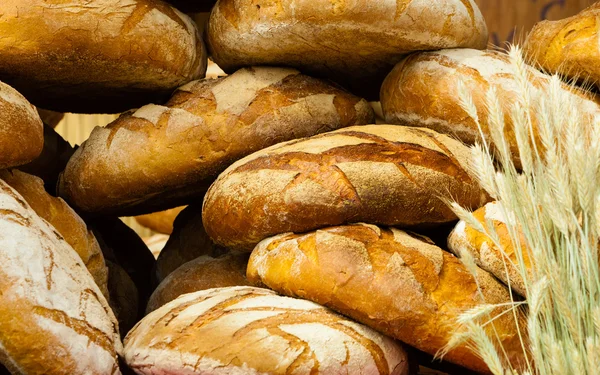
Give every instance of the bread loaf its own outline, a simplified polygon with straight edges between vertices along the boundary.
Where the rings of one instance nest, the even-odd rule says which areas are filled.
[[[473,98],[485,136],[489,137],[486,95],[491,88],[495,89],[503,111],[506,124],[505,136],[519,166],[516,140],[511,119],[509,115],[516,100],[518,92],[522,92],[515,77],[514,70],[506,54],[493,51],[482,51],[470,49],[454,49],[433,52],[419,53],[410,56],[398,64],[385,80],[381,89],[381,103],[387,123],[427,127],[442,133],[451,135],[470,145],[481,138],[477,124],[461,107],[458,84],[462,82],[466,90]],[[527,84],[533,108],[539,97],[547,94],[545,87],[550,77],[529,67],[530,79]],[[594,116],[600,114],[598,99],[594,96],[571,90],[581,112]],[[571,89],[565,85],[565,90]]]
[[[1,82],[0,83],[0,122],[0,169],[22,165],[30,162],[39,156],[42,150],[44,140],[43,129],[43,125],[35,107],[30,104],[24,97],[11,87]],[[0,23],[2,14],[0,10]]]
[[[143,240],[146,245],[153,255],[155,259],[159,256],[169,239],[170,235],[160,234],[156,234],[152,236],[144,238]]]
[[[120,374],[116,355],[122,351],[117,322],[105,298],[77,254],[49,224],[35,213],[18,193],[0,179],[0,291],[0,362],[14,374],[36,374],[59,375],[88,374],[93,375]]]
[[[457,320],[461,313],[484,303],[493,304],[509,303],[511,299],[507,289],[486,271],[478,270],[476,280],[457,258],[434,245],[425,237],[395,229],[387,229],[365,224],[333,227],[305,234],[284,234],[270,238],[260,243],[253,252],[248,264],[247,277],[252,283],[265,285],[281,294],[303,298],[319,303],[428,353],[433,354],[444,348],[453,333],[460,329]],[[524,359],[512,314],[500,317],[485,328],[494,342],[494,328],[513,365],[519,367]],[[489,372],[483,361],[464,343],[446,355],[443,359],[480,372]],[[498,309],[493,316],[503,311]]]
[[[229,165],[245,155],[279,142],[357,124],[372,123],[374,113],[367,102],[323,82],[300,74],[296,70],[276,68],[247,68],[225,78],[196,81],[179,88],[165,107],[150,105],[124,115],[107,127],[94,129],[89,139],[78,149],[69,162],[59,184],[60,193],[70,204],[85,212],[100,214],[142,214],[189,203],[192,198],[202,196],[214,178]]]
[[[110,305],[117,318],[119,325],[119,330],[123,338],[140,319],[144,316],[140,313],[139,298],[139,293],[137,287],[123,268],[114,262],[108,261],[106,263],[109,270],[109,280],[108,287],[110,294]]]
[[[495,201],[487,204],[473,213],[475,217],[485,228],[488,220],[492,223],[499,240],[501,247],[497,247],[489,236],[476,230],[463,221],[459,222],[448,238],[448,248],[459,257],[465,250],[473,257],[477,265],[491,273],[508,285],[510,279],[510,285],[512,289],[523,296],[527,296],[523,278],[519,271],[519,261],[507,226],[508,222],[499,202]],[[524,266],[529,270],[531,265],[523,234],[519,232],[519,240],[522,246]]]
[[[471,0],[426,1],[410,0],[401,1],[385,0],[376,2],[361,0],[352,2],[321,0],[301,1],[283,0],[279,1],[221,0],[213,9],[208,25],[207,40],[214,61],[228,73],[244,66],[265,65],[288,66],[297,68],[304,72],[332,79],[350,88],[359,95],[377,101],[378,91],[385,76],[403,56],[414,51],[459,47],[485,48],[488,38],[486,24],[476,4]]]
[[[352,374],[357,375],[386,374],[407,375],[407,357],[403,349],[395,342],[361,325],[346,319],[312,302],[278,296],[273,291],[249,287],[231,287],[207,290],[184,295],[149,314],[125,338],[125,358],[128,365],[139,374],[193,373],[210,375],[225,374],[271,374],[275,375],[294,374],[300,375],[317,374]]]
[[[37,108],[37,111],[43,123],[54,129],[61,122],[64,117],[64,113],[63,113]]]
[[[524,52],[531,61],[532,65],[537,66],[549,73],[562,75],[569,80],[575,80],[584,81],[598,86],[600,82],[600,52],[598,28],[600,24],[600,3],[597,2],[575,16],[556,21],[544,21],[537,23],[529,34],[523,46]]]
[[[53,197],[45,191],[43,182],[40,178],[15,170],[1,170],[0,178],[20,194],[30,206],[40,217],[49,222],[52,226],[77,253],[85,265],[104,296],[108,299],[108,293],[107,284],[108,272],[101,249],[94,235],[83,220],[60,198]]]
[[[95,0],[91,3],[86,0],[49,1],[45,0],[3,0],[0,4],[0,33],[3,37],[0,43],[0,78],[17,89],[35,104],[43,108],[60,112],[117,113],[155,101],[163,101],[178,86],[202,77],[206,68],[206,53],[199,33],[191,19],[160,0]]]
[[[155,290],[150,298],[145,313],[149,313],[180,296],[180,295],[208,289],[235,286],[250,285],[245,276],[248,259],[248,254],[226,254],[220,257],[212,257],[207,255],[201,256],[184,264],[168,275]]]
[[[215,245],[206,233],[202,223],[202,213],[201,204],[193,204],[184,209],[175,221],[173,233],[157,258],[155,270],[155,275],[156,286],[160,283],[171,273],[184,264],[197,258],[205,255],[215,257],[224,254],[228,252],[225,248]]]
[[[170,235],[173,230],[173,223],[178,214],[186,207],[182,206],[163,211],[156,212],[144,215],[137,216],[136,219],[137,223],[156,232]]]
[[[302,140],[280,144],[253,154],[237,162],[225,171],[211,187],[206,196],[203,208],[203,220],[206,231],[217,244],[233,249],[250,251],[260,241],[270,236],[286,232],[303,232],[327,226],[364,221],[381,224],[407,227],[432,226],[454,221],[457,217],[439,197],[451,197],[465,207],[475,209],[486,203],[488,197],[464,169],[469,157],[469,149],[457,141],[428,129],[385,125],[371,125],[344,129]]]

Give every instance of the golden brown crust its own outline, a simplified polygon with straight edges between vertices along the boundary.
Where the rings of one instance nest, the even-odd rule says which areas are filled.
[[[15,87],[39,107],[64,112],[119,112],[158,100],[163,100],[178,86],[203,76],[206,66],[206,52],[196,26],[187,16],[161,1],[155,0],[95,0],[91,3],[83,0],[50,1],[44,0],[3,0],[0,4],[0,36],[0,78]]]
[[[283,234],[263,241],[255,249],[249,261],[247,275],[250,282],[263,284],[284,295],[305,298],[326,306],[430,354],[435,354],[444,347],[456,329],[459,314],[485,302],[491,304],[511,302],[508,290],[487,272],[479,269],[477,281],[457,258],[435,246],[425,237],[395,229],[387,229],[365,224],[333,227],[301,235]],[[505,316],[495,321],[494,326],[502,339],[502,343],[514,364],[523,359],[516,328],[512,316]],[[477,371],[488,372],[486,365],[464,344],[447,354],[444,359]],[[478,284],[484,295],[478,294]]]
[[[62,236],[65,240],[78,254],[106,298],[109,296],[107,287],[108,273],[101,249],[92,231],[88,229],[84,221],[60,198],[53,197],[45,191],[43,182],[40,178],[15,170],[2,170],[0,174],[0,178],[20,194],[37,214],[51,224]]]
[[[506,125],[505,135],[517,163],[519,165],[516,140],[509,111],[516,98],[519,88],[510,62],[506,54],[494,51],[481,51],[469,49],[455,49],[432,52],[418,53],[410,56],[398,64],[386,78],[381,88],[381,103],[387,123],[427,127],[442,133],[449,134],[470,145],[481,138],[477,124],[461,107],[458,86],[460,80],[473,99],[485,135],[489,140],[488,117],[486,95],[490,88],[494,88],[504,111],[504,118]],[[573,90],[565,85],[564,89],[572,91],[581,111],[591,116],[600,114],[599,99],[593,95]],[[536,101],[539,95],[543,95],[542,87],[547,83],[550,77],[530,68],[529,86],[532,102]]]
[[[280,144],[253,154],[239,161],[223,172],[207,193],[203,209],[203,221],[207,233],[219,245],[238,250],[251,251],[254,245],[266,237],[285,232],[302,232],[328,226],[362,221],[397,226],[433,226],[456,220],[456,216],[439,197],[451,197],[464,206],[476,209],[487,202],[487,196],[474,180],[470,178],[464,168],[469,157],[469,149],[455,140],[427,129],[385,125],[369,125],[344,129],[304,139]]]
[[[161,283],[168,275],[184,264],[204,255],[214,257],[224,254],[227,250],[214,244],[207,234],[203,226],[202,219],[202,212],[201,203],[197,203],[189,206],[181,212],[176,219],[174,225],[174,231],[159,255],[156,262],[154,276],[157,284]]]
[[[513,290],[523,296],[527,295],[523,278],[519,271],[519,261],[507,224],[508,222],[502,210],[500,202],[495,201],[490,203],[472,213],[485,229],[487,221],[491,222],[499,240],[500,248],[495,245],[492,239],[485,234],[478,231],[463,221],[459,222],[448,238],[448,249],[458,256],[464,251],[470,253],[479,267],[493,274],[499,279],[508,285],[510,279],[510,285]],[[524,235],[519,232],[519,240],[522,245],[524,266],[530,271],[531,265]]]
[[[404,55],[413,51],[460,47],[485,48],[488,37],[485,22],[476,4],[471,0],[457,0],[425,2],[409,0],[381,0],[375,4],[369,0],[361,0],[352,2],[323,0],[281,0],[277,1],[221,0],[213,9],[208,27],[207,40],[214,61],[227,72],[246,66],[270,65],[294,67],[312,74],[334,80],[350,88],[359,95],[376,100],[381,83],[385,76]]]
[[[264,67],[243,69],[228,77],[195,81],[179,88],[165,107],[150,105],[124,115],[104,128],[96,128],[70,160],[60,181],[60,193],[70,204],[85,212],[101,214],[141,214],[188,203],[191,198],[201,196],[217,175],[233,162],[246,155],[279,142],[357,124],[365,124],[374,121],[373,112],[366,101],[316,79],[301,75],[296,70]]]
[[[180,296],[180,295],[213,288],[218,288],[236,286],[250,285],[246,278],[246,269],[248,261],[248,254],[227,254],[220,257],[216,258],[207,255],[201,256],[184,264],[168,275],[155,290],[150,298],[146,310],[147,314],[155,310]]]
[[[343,374],[408,375],[407,355],[398,343],[366,327],[342,317],[323,307],[308,301],[279,296],[269,290],[245,286],[212,289],[184,295],[149,314],[125,338],[125,359],[128,365],[140,375],[171,373],[226,375],[269,374],[277,375],[294,374]]]
[[[175,219],[178,215],[186,206],[181,206],[167,210],[161,211],[139,216],[135,218],[138,224],[159,233],[166,234],[170,235],[173,231],[173,223]]]
[[[30,162],[39,156],[42,151],[44,141],[43,124],[36,110],[21,94],[11,87],[4,83],[0,82],[0,121],[0,169],[23,165]]]
[[[600,10],[600,6],[596,3],[574,16],[556,21],[544,21],[537,23],[529,34],[523,46],[524,53],[530,60],[532,64],[551,74],[560,74],[569,79],[573,79],[597,85],[600,83],[600,48],[598,44],[598,34]]]

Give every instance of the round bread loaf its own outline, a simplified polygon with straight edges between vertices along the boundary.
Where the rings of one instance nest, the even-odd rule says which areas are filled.
[[[170,274],[184,264],[204,255],[215,257],[227,253],[226,249],[216,245],[207,235],[202,223],[202,213],[201,204],[192,204],[182,211],[175,221],[173,233],[160,253],[157,259],[154,273],[156,285],[160,283]]]
[[[371,123],[374,119],[373,111],[366,101],[316,79],[301,75],[296,70],[277,68],[247,68],[227,77],[192,82],[178,89],[166,106],[149,105],[124,115],[106,127],[94,129],[88,140],[77,150],[67,165],[59,184],[60,195],[80,211],[99,214],[142,214],[189,203],[192,198],[202,196],[214,178],[229,165],[243,156],[279,142],[357,124]]]
[[[122,267],[115,263],[110,261],[105,261],[109,270],[108,288],[110,293],[110,305],[118,320],[121,337],[124,337],[143,316],[140,312],[139,299],[139,293],[134,283]]]
[[[362,96],[375,100],[384,77],[404,55],[414,51],[459,47],[485,48],[488,38],[486,24],[474,0],[455,0],[437,1],[405,0],[400,2],[391,0],[371,1],[363,0],[351,2],[323,0],[282,1],[221,0],[213,9],[208,26],[207,41],[214,61],[228,73],[244,66],[265,65],[288,66],[336,81]]]
[[[598,45],[600,21],[600,3],[597,2],[575,16],[555,21],[543,21],[536,24],[528,36],[523,46],[524,52],[534,66],[538,66],[546,72],[553,74],[560,74],[570,80],[577,80],[593,84],[600,87],[600,46]]]
[[[183,295],[146,316],[125,338],[125,358],[128,366],[141,375],[191,373],[211,375],[242,374],[304,375],[313,374],[344,374],[367,375],[382,374],[407,375],[407,356],[400,345],[368,328],[344,318],[323,307],[308,301],[279,296],[270,290],[254,288],[245,286],[213,289]]]
[[[197,28],[190,18],[160,0],[69,0],[59,1],[37,0],[2,0],[0,4],[0,78],[17,89],[35,104],[43,108],[61,112],[116,113],[159,100],[165,100],[174,89],[185,83],[202,77],[206,68],[206,52]]]
[[[508,285],[510,279],[510,285],[512,289],[523,296],[527,296],[523,278],[518,267],[519,262],[507,224],[508,222],[499,201],[493,201],[472,213],[485,229],[488,221],[490,221],[499,240],[500,248],[495,245],[493,241],[487,234],[479,232],[463,221],[459,222],[448,238],[448,249],[459,257],[465,251],[473,257],[477,265],[491,273]],[[523,262],[528,270],[531,266],[530,261],[523,234],[519,232],[519,238],[523,250]]]
[[[484,303],[495,305],[511,302],[507,288],[486,271],[478,270],[476,280],[457,258],[434,245],[428,238],[395,229],[386,229],[371,225],[359,224],[349,226],[333,227],[305,234],[284,234],[264,240],[254,250],[249,261],[247,275],[250,282],[264,285],[284,295],[305,298],[328,307],[430,354],[435,354],[445,347],[453,333],[460,329],[457,321],[458,315]],[[518,367],[524,360],[516,326],[511,314],[504,314],[485,328],[494,342],[495,330],[513,365]],[[468,343],[463,343],[447,354],[444,359],[477,371],[488,373],[488,368],[475,352],[470,351]],[[499,309],[492,316],[504,311]]]
[[[138,216],[135,218],[138,224],[159,233],[170,235],[172,233],[174,220],[185,207],[183,206],[163,211],[156,212],[144,215]]]
[[[398,64],[385,80],[381,89],[381,103],[385,119],[388,123],[427,127],[453,136],[468,144],[472,144],[481,138],[477,124],[460,105],[459,82],[463,83],[465,90],[472,96],[484,134],[489,140],[488,113],[486,102],[486,94],[492,88],[496,90],[506,123],[505,135],[515,159],[519,156],[512,122],[509,115],[518,93],[523,92],[515,76],[515,69],[506,54],[494,51],[482,51],[470,49],[454,49],[432,52],[418,53],[410,56]],[[528,67],[530,80],[527,84],[533,109],[538,97],[547,95],[546,85],[551,77]],[[600,114],[600,109],[597,98],[592,94],[576,91],[565,84],[564,89],[571,91],[576,104],[581,112],[594,116]]]
[[[207,255],[201,256],[191,261],[184,264],[168,275],[155,290],[150,298],[145,313],[149,313],[180,296],[180,295],[208,289],[235,286],[251,285],[246,278],[246,268],[248,261],[248,254],[226,254],[220,257],[216,258]]]
[[[477,209],[487,202],[487,195],[464,169],[470,156],[468,148],[459,142],[428,129],[386,125],[371,125],[344,129],[304,139],[280,144],[253,154],[237,162],[220,175],[207,193],[203,208],[203,222],[207,233],[219,245],[237,250],[250,251],[260,241],[270,236],[286,232],[303,232],[327,226],[358,222],[366,222],[407,227],[434,226],[458,219],[440,197],[452,198],[464,207]]]
[[[117,355],[122,351],[117,322],[106,300],[78,255],[57,231],[35,213],[18,193],[0,179],[0,291],[0,362],[14,374],[46,374],[59,375],[88,374],[93,375],[120,374]]]
[[[2,170],[0,174],[0,178],[20,194],[40,217],[49,222],[64,239],[76,252],[80,257],[105,297],[109,297],[107,286],[108,272],[101,249],[94,235],[83,220],[60,198],[53,197],[45,191],[43,182],[40,178],[15,170]]]
[[[42,151],[44,143],[44,135],[43,124],[35,107],[28,102],[24,97],[11,87],[1,82],[0,83],[0,131],[0,169],[22,165],[30,162],[39,156]],[[0,10],[0,23],[2,14]]]

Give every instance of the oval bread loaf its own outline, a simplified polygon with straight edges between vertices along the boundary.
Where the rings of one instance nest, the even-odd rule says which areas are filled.
[[[0,78],[16,88],[35,104],[43,108],[61,112],[116,113],[143,105],[153,101],[166,99],[175,88],[192,80],[203,77],[206,67],[206,51],[197,28],[190,18],[160,0],[69,0],[59,1],[37,0],[2,0],[0,4],[0,64]]]
[[[250,251],[260,241],[270,236],[286,232],[303,232],[327,226],[361,221],[388,225],[412,227],[437,225],[453,221],[457,218],[440,197],[451,197],[464,207],[475,209],[486,203],[487,195],[467,173],[464,168],[469,158],[469,149],[457,141],[428,129],[385,125],[370,125],[344,129],[305,139],[280,144],[253,154],[237,162],[220,175],[207,193],[203,208],[204,227],[211,238],[219,245],[238,250]]]
[[[155,290],[150,298],[145,313],[149,313],[180,296],[180,295],[208,289],[235,286],[251,285],[246,278],[246,270],[248,259],[248,254],[226,254],[220,257],[212,257],[207,255],[201,256],[184,264],[168,275]]]
[[[274,2],[265,0],[220,0],[213,9],[208,25],[207,40],[214,61],[227,72],[246,66],[263,65],[288,66],[297,68],[304,72],[332,79],[346,86],[361,96],[376,100],[381,83],[386,75],[403,56],[414,51],[458,47],[485,48],[488,38],[486,24],[474,0],[457,0],[435,1],[409,0],[400,1],[388,0],[377,1],[283,0]]]
[[[45,191],[43,181],[39,178],[17,170],[2,170],[0,174],[0,178],[19,193],[37,214],[52,225],[70,246],[74,249],[88,269],[102,293],[108,300],[109,296],[107,286],[108,272],[101,249],[94,235],[83,220],[61,198],[53,197]]]
[[[418,53],[410,56],[398,64],[385,80],[381,89],[381,103],[385,118],[388,123],[425,127],[451,135],[468,144],[472,144],[481,138],[477,124],[460,105],[459,82],[463,83],[464,89],[472,96],[484,134],[489,140],[488,113],[486,102],[486,95],[490,89],[496,90],[496,97],[500,99],[500,106],[504,113],[504,119],[506,123],[505,136],[518,165],[518,150],[512,122],[509,115],[513,105],[517,100],[517,93],[522,91],[515,75],[515,68],[506,54],[494,51],[482,51],[470,49],[454,49],[432,52]],[[538,97],[547,95],[545,88],[549,81],[549,76],[528,67],[530,79],[526,84],[530,94],[531,107],[534,108]],[[600,114],[598,100],[594,95],[577,91],[565,85],[563,89],[572,91],[572,96],[580,111],[592,117]]]
[[[36,214],[16,191],[0,179],[0,274],[0,361],[14,374],[24,374],[71,375],[75,374],[114,375],[120,374],[117,355],[122,351],[117,322],[106,300],[78,255],[54,228]]]
[[[218,246],[210,239],[203,226],[201,204],[192,204],[182,211],[175,221],[174,226],[174,231],[159,255],[156,262],[154,276],[157,285],[163,281],[167,276],[184,264],[202,256],[217,257],[228,252],[225,248]]]
[[[135,218],[138,224],[159,233],[166,234],[170,235],[173,230],[173,223],[178,214],[186,207],[182,206],[163,211],[156,212],[144,215],[140,215]]]
[[[4,169],[29,163],[38,157],[42,151],[44,143],[44,135],[43,124],[35,107],[28,102],[21,94],[11,87],[4,83],[0,82],[0,121],[0,169]]]
[[[600,46],[598,45],[600,21],[600,3],[596,2],[575,16],[555,21],[543,21],[536,24],[528,36],[523,46],[524,53],[531,61],[532,65],[540,67],[543,71],[553,74],[560,74],[570,80],[577,80],[600,86]]]
[[[166,106],[149,105],[124,115],[104,128],[96,128],[70,160],[59,183],[60,194],[73,206],[85,212],[101,214],[141,214],[188,203],[192,198],[202,196],[215,177],[234,161],[253,152],[282,141],[298,138],[352,125],[371,123],[374,119],[373,111],[366,101],[316,79],[299,74],[296,70],[277,68],[247,68],[227,77],[192,82],[178,89]]]
[[[365,224],[333,227],[305,234],[284,234],[270,238],[260,243],[253,252],[249,261],[247,274],[248,280],[256,284],[263,284],[284,295],[305,298],[328,307],[408,344],[433,355],[445,347],[453,333],[460,330],[457,320],[460,314],[483,303],[494,304],[510,303],[511,299],[507,289],[486,271],[478,270],[477,281],[457,258],[434,245],[425,237],[395,229],[387,229]],[[489,325],[485,328],[494,342],[494,328],[513,365],[517,366],[524,358],[513,316],[509,313],[494,320],[493,327]],[[479,372],[490,372],[484,362],[464,343],[445,355],[444,359]],[[503,311],[495,311],[493,316]]]
[[[139,303],[139,292],[136,286],[125,270],[117,264],[110,261],[106,261],[109,272],[108,288],[110,293],[110,305],[119,323],[119,329],[122,338],[143,316]]]
[[[128,366],[141,375],[176,373],[216,375],[240,374],[349,374],[362,375],[383,374],[408,375],[407,356],[400,345],[368,328],[344,318],[323,307],[311,302],[279,296],[271,291],[246,286],[212,289],[184,295],[149,314],[125,338],[125,358]]]
[[[507,224],[511,224],[507,219],[499,201],[493,201],[472,213],[485,229],[488,221],[494,226],[486,230],[495,230],[500,247],[496,246],[493,240],[485,233],[481,233],[462,220],[458,223],[448,238],[448,249],[460,257],[465,251],[471,255],[479,267],[486,270],[508,285],[510,279],[510,285],[512,289],[523,296],[527,296],[523,278],[518,268],[519,260]],[[531,266],[530,259],[523,234],[519,232],[519,239],[521,245],[524,265],[529,270]]]

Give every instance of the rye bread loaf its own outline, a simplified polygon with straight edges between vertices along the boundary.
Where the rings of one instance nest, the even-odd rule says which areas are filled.
[[[119,323],[119,329],[122,339],[141,318],[139,302],[139,294],[138,289],[125,270],[119,265],[113,262],[107,260],[106,263],[109,270],[108,288],[110,295],[110,305]]]
[[[484,134],[489,141],[488,114],[486,95],[491,88],[495,89],[501,108],[504,112],[505,127],[505,136],[519,166],[517,145],[512,122],[509,115],[517,98],[517,93],[523,92],[515,78],[514,68],[506,54],[495,51],[482,51],[470,49],[452,49],[433,52],[418,53],[410,56],[398,64],[385,80],[381,88],[381,103],[385,119],[388,123],[426,127],[455,137],[468,144],[472,144],[481,139],[477,123],[461,108],[459,92],[459,82],[463,83],[465,90],[472,96]],[[528,67],[529,80],[527,84],[533,109],[539,97],[547,95],[545,88],[551,77]],[[563,89],[571,91],[576,104],[581,112],[594,116],[600,114],[599,99],[591,94],[577,91],[565,85]]]
[[[519,260],[507,224],[511,224],[507,219],[499,201],[493,201],[472,213],[485,229],[489,220],[493,227],[485,230],[495,230],[500,246],[499,248],[486,233],[481,233],[462,220],[458,223],[448,238],[448,249],[459,257],[465,251],[473,257],[477,265],[491,273],[508,285],[510,279],[510,285],[512,289],[523,296],[527,296],[523,278],[519,271]],[[529,270],[531,266],[529,255],[523,234],[519,232],[519,239],[523,253],[523,260],[525,267]]]
[[[203,76],[206,66],[206,51],[197,28],[190,18],[160,0],[70,0],[58,1],[36,0],[2,0],[0,4],[0,33],[3,37],[0,43],[0,78],[17,89],[35,104],[43,108],[61,112],[116,113],[152,102],[165,100],[176,87]]]
[[[4,83],[0,82],[0,121],[0,169],[22,165],[30,162],[39,156],[42,151],[44,140],[43,124],[34,106],[29,103],[21,94],[11,87]],[[0,11],[0,20],[2,15]]]
[[[190,205],[179,214],[174,223],[174,231],[159,255],[156,262],[154,276],[155,285],[159,284],[171,273],[184,264],[202,256],[206,256],[217,257],[228,252],[225,248],[216,245],[208,236],[203,226],[202,219],[202,208],[200,203]]]
[[[384,374],[407,375],[407,356],[400,345],[368,328],[344,318],[323,307],[308,301],[279,296],[269,290],[244,286],[213,289],[183,295],[146,316],[125,338],[125,358],[128,365],[140,375],[171,373],[194,373],[210,375],[241,374],[352,374],[358,375]]]
[[[288,232],[303,232],[327,226],[359,222],[408,227],[435,226],[456,220],[456,217],[440,197],[453,198],[463,206],[475,209],[486,203],[488,197],[475,180],[464,171],[469,158],[469,149],[459,142],[428,129],[386,125],[370,125],[343,129],[305,139],[280,144],[253,154],[237,162],[220,175],[207,193],[203,208],[203,222],[207,233],[219,245],[237,250],[250,251],[260,241],[272,235]]]
[[[170,235],[173,231],[173,224],[175,219],[179,214],[185,207],[183,206],[174,208],[163,211],[156,212],[135,217],[138,224],[151,230],[158,233]]]
[[[189,203],[192,198],[202,196],[214,178],[230,164],[248,154],[279,142],[311,135],[352,125],[371,123],[374,119],[372,110],[367,102],[344,91],[291,69],[259,67],[243,69],[228,77],[195,81],[179,88],[165,106],[149,105],[123,115],[105,128],[96,128],[70,160],[59,183],[60,194],[71,204],[81,211],[98,214],[142,214]]]
[[[246,278],[246,269],[248,261],[248,254],[233,254],[229,253],[219,257],[212,257],[208,255],[201,256],[184,264],[168,275],[155,290],[150,298],[146,309],[146,313],[150,313],[181,295],[207,289],[237,286],[250,285]]]
[[[213,8],[208,26],[207,41],[212,57],[217,64],[227,72],[231,72],[243,66],[268,65],[295,67],[305,72],[337,81],[359,95],[377,101],[379,88],[385,76],[404,55],[416,51],[446,48],[485,48],[488,38],[486,24],[474,0],[457,0],[435,1],[409,0],[400,1],[382,0],[377,2],[362,0],[352,2],[323,0],[281,1],[222,0]]]
[[[556,21],[542,21],[536,24],[528,36],[523,46],[525,55],[530,59],[531,64],[538,67],[551,74],[560,74],[570,80],[577,80],[600,86],[600,46],[598,45],[600,21],[600,3],[597,2],[574,16]]]
[[[1,170],[0,178],[20,194],[34,211],[51,225],[77,253],[85,265],[104,296],[108,299],[107,281],[108,273],[101,249],[94,235],[83,220],[61,198],[53,197],[45,191],[43,181],[39,178],[17,170]]]
[[[305,234],[284,234],[264,240],[254,250],[248,263],[247,278],[253,283],[266,286],[285,295],[303,298],[319,303],[428,353],[435,354],[447,344],[451,336],[459,327],[457,320],[460,314],[483,303],[498,304],[511,302],[507,288],[486,271],[477,270],[477,280],[457,258],[436,246],[425,237],[395,229],[388,229],[366,224],[357,224],[348,226],[332,227]],[[524,358],[513,316],[509,314],[499,318],[485,328],[492,338],[495,328],[513,365],[517,366]],[[483,373],[489,372],[486,365],[469,347],[467,342],[446,354],[444,359]],[[499,308],[493,315],[503,311]]]
[[[106,300],[78,255],[54,228],[36,214],[16,191],[0,179],[0,291],[0,362],[14,374],[35,374],[58,375],[86,374],[95,375],[120,374],[117,357],[122,351],[117,322]]]

